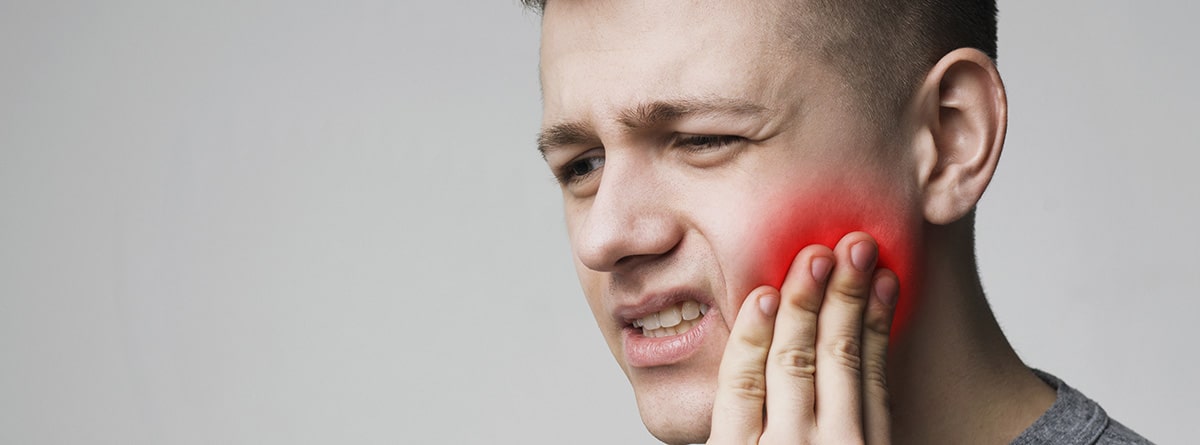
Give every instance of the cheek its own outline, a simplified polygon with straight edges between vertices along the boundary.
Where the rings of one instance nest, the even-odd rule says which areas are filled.
[[[746,294],[756,286],[766,284],[778,288],[783,282],[796,254],[807,245],[819,244],[834,248],[844,235],[856,231],[866,232],[875,238],[880,248],[878,267],[891,269],[901,280],[901,299],[917,292],[920,234],[920,214],[916,213],[915,198],[900,190],[861,182],[838,181],[850,185],[840,186],[812,187],[773,194],[755,201],[757,208],[745,210],[754,216],[754,223],[739,235],[740,260],[732,275],[746,280],[739,283],[730,283],[732,308],[739,307]]]
[[[576,256],[573,261],[581,287],[587,302],[598,324],[604,325],[601,322],[601,314],[606,314],[607,310],[604,307],[602,299],[603,292],[605,285],[605,277],[603,273],[594,271],[589,269],[581,263]]]
[[[574,263],[579,280],[588,305],[610,351],[624,370],[624,359],[620,351],[621,344],[619,334],[619,330],[614,328],[612,320],[606,316],[611,312],[605,306],[603,299],[608,277],[603,273],[590,270],[579,261],[576,256]]]
[[[780,223],[772,232],[776,234],[763,256],[770,259],[763,267],[770,274],[766,279],[773,285],[781,284],[796,254],[804,247],[813,244],[822,244],[833,249],[845,234],[856,231],[863,231],[873,236],[879,245],[878,267],[890,269],[898,274],[903,283],[912,283],[916,276],[914,269],[917,255],[918,220],[911,211],[904,196],[865,187],[859,190],[845,189],[821,190],[793,200],[790,205],[780,210]]]

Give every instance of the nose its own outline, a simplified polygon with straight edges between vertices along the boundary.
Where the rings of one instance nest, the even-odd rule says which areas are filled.
[[[670,184],[660,179],[648,163],[618,163],[610,156],[605,165],[597,191],[575,236],[576,253],[583,264],[590,269],[603,272],[617,272],[658,258],[668,253],[681,241],[684,231],[678,214],[674,207]]]

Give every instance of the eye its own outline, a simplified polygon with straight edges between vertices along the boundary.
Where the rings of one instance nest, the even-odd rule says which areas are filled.
[[[602,156],[591,156],[577,159],[570,162],[561,168],[557,175],[558,180],[561,184],[566,185],[574,184],[584,179],[602,167],[606,159]]]
[[[674,146],[693,152],[703,152],[722,148],[745,141],[746,139],[740,136],[724,135],[693,135],[681,134],[676,137]]]

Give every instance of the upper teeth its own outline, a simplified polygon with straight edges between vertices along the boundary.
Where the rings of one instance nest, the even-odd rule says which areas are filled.
[[[674,327],[685,321],[691,321],[699,318],[708,311],[709,307],[696,301],[685,301],[664,309],[656,313],[634,320],[632,324],[635,327],[643,328],[643,332],[657,329]]]

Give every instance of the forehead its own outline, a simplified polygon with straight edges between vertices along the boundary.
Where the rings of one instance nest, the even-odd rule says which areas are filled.
[[[683,97],[729,97],[758,103],[768,108],[780,108],[783,88],[802,89],[811,86],[811,82],[796,84],[797,77],[812,77],[810,67],[782,13],[783,7],[772,2],[712,1],[699,0],[682,2],[640,1],[559,0],[549,2],[544,15],[541,60],[545,121],[596,120],[629,105]]]

